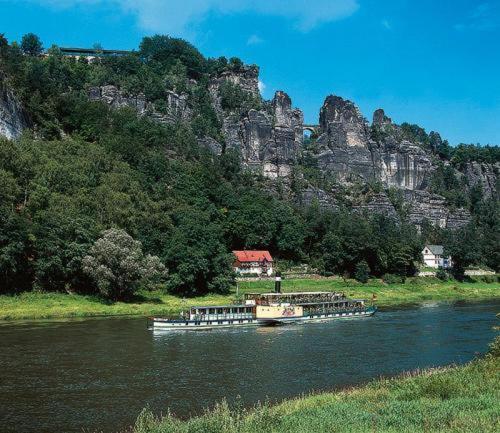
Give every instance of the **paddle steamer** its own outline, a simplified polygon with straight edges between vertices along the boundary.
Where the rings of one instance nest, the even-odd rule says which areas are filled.
[[[300,323],[338,319],[358,318],[371,316],[377,311],[375,306],[366,304],[365,300],[347,298],[344,293],[332,292],[303,292],[281,293],[281,278],[277,276],[275,286],[275,292],[262,294],[256,293],[245,294],[243,303],[218,306],[194,306],[186,313],[182,312],[180,318],[174,319],[154,317],[152,321],[155,328],[174,330],[196,330],[231,327],[248,326],[260,326],[281,325],[289,323]]]

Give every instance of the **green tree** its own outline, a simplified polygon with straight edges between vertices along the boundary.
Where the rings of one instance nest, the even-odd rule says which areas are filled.
[[[27,33],[22,38],[21,45],[21,49],[24,54],[31,56],[36,56],[40,55],[43,51],[43,46],[41,41],[39,37],[32,33]]]
[[[219,225],[211,221],[208,214],[194,209],[186,209],[173,216],[176,226],[172,233],[164,251],[163,256],[170,272],[168,284],[169,290],[173,293],[191,296],[210,292],[221,293],[227,293],[234,281],[234,273],[231,266],[233,258],[226,248],[222,240],[223,232]]]
[[[185,40],[162,35],[155,35],[150,37],[145,37],[140,44],[139,53],[142,58],[149,62],[158,62],[164,67],[168,69],[178,61],[182,62],[186,66],[188,74],[192,77],[198,78],[206,71],[206,61],[202,54],[191,44]]]
[[[145,256],[142,251],[142,246],[140,242],[135,240],[123,230],[117,229],[110,229],[103,232],[101,238],[97,240],[91,248],[88,255],[83,258],[83,270],[94,282],[101,294],[114,300],[126,299],[136,292],[141,283],[147,283],[154,279],[159,280],[166,275],[165,267],[160,261],[158,257],[152,256]]]
[[[455,277],[460,280],[464,278],[464,273],[467,266],[475,264],[480,264],[481,260],[479,235],[477,227],[473,223],[455,231],[451,231],[446,234],[444,246],[444,256],[451,256],[453,264],[453,273]]]
[[[32,260],[33,256],[31,244],[32,238],[30,231],[30,222],[25,216],[0,205],[0,293],[12,292],[31,289],[33,271],[32,264]]]
[[[363,260],[356,265],[355,273],[354,276],[356,280],[364,284],[368,281],[370,273],[370,269],[367,262]]]

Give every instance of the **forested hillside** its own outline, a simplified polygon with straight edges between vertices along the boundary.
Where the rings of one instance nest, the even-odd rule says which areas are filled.
[[[155,284],[175,294],[225,293],[233,283],[231,249],[268,248],[275,257],[288,262],[307,263],[325,274],[354,274],[365,267],[371,275],[397,274],[402,277],[415,273],[424,242],[444,243],[456,262],[457,276],[471,263],[498,269],[500,265],[497,173],[500,156],[498,146],[450,146],[440,136],[410,124],[392,125],[385,115],[370,127],[363,124],[353,132],[376,148],[383,168],[390,148],[406,146],[422,161],[409,187],[373,168],[344,165],[341,171],[337,163],[343,157],[333,145],[336,137],[328,104],[345,104],[346,113],[353,108],[345,101],[329,100],[322,110],[323,128],[304,143],[300,111],[293,111],[283,93],[266,102],[246,85],[255,82],[255,68],[246,66],[237,58],[206,59],[196,48],[184,41],[163,36],[145,37],[138,50],[124,56],[98,57],[92,60],[65,56],[55,45],[44,53],[36,35],[28,34],[20,44],[0,38],[0,114],[6,138],[0,138],[0,291],[45,290],[110,293],[102,289],[112,276],[99,274],[99,266],[85,266],[103,250],[108,261],[120,253],[107,245],[104,231],[115,228],[123,248],[142,258],[141,265],[120,264],[137,286]],[[252,157],[248,148],[235,144],[258,119],[257,136],[271,135],[274,145],[263,144]],[[425,215],[427,208],[436,214],[438,207],[410,207],[425,195],[430,204],[438,193],[440,210],[449,221],[460,219],[460,224],[441,226]]]

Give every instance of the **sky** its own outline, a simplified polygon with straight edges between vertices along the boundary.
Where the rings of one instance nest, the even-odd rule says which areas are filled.
[[[373,111],[380,107],[397,123],[408,122],[417,124],[429,131],[437,131],[453,145],[460,143],[500,144],[500,0],[173,0],[0,0],[0,31],[11,41],[20,40],[23,34],[30,32],[38,34],[45,45],[92,47],[96,42],[109,49],[136,49],[143,37],[159,33],[183,38],[191,42],[207,57],[236,56],[247,62],[260,65],[261,92],[266,99],[271,99],[276,90],[284,90],[291,96],[294,105],[302,109],[307,123],[317,123],[319,110],[326,96],[335,94],[354,101],[367,119],[371,121]]]

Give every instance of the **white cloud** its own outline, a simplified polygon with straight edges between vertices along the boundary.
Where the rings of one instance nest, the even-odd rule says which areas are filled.
[[[255,34],[254,34],[250,36],[247,41],[247,45],[257,45],[263,43],[264,41],[262,38]]]
[[[246,0],[108,0],[32,0],[44,5],[59,7],[71,7],[77,4],[84,4],[89,5],[101,3],[107,3],[119,7],[125,12],[135,15],[139,26],[146,31],[166,33],[183,36],[194,33],[197,24],[201,22],[211,13],[226,15],[248,12],[252,12],[269,16],[283,17],[289,19],[295,28],[306,33],[319,25],[348,17],[357,11],[359,7],[358,0],[316,0],[312,5],[310,0],[254,0],[250,2]]]
[[[264,82],[260,80],[258,82],[258,88],[261,94],[263,94],[266,88],[266,86]]]
[[[463,22],[454,25],[455,30],[459,31],[472,30],[484,31],[493,30],[500,27],[500,5],[496,3],[493,4],[486,2],[477,5],[468,15]]]

